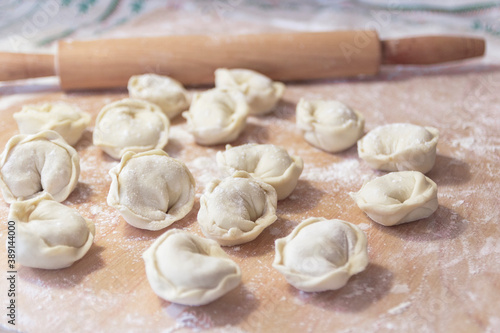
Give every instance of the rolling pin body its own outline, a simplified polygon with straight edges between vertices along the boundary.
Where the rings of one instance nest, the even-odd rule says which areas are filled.
[[[215,68],[249,68],[260,72],[276,80],[297,80],[352,76],[366,74],[377,74],[381,60],[381,46],[377,34],[372,31],[344,31],[339,32],[276,34],[213,36],[171,36],[144,38],[82,41],[59,41],[57,59],[57,72],[61,80],[61,88],[66,89],[101,88],[125,86],[130,76],[145,73],[155,73],[170,76],[187,85],[213,83]],[[363,36],[362,48],[356,47],[355,42]]]
[[[58,42],[57,55],[0,53],[0,81],[59,75],[62,88],[66,90],[125,87],[131,75],[154,73],[170,76],[186,85],[213,84],[216,68],[244,68],[256,70],[276,80],[291,81],[345,77],[377,74],[380,64],[408,64],[425,65],[471,58],[484,55],[485,41],[479,38],[452,36],[426,36],[380,41],[375,31],[333,31],[329,32],[314,32],[216,36],[210,35],[192,35],[80,41],[62,40]]]

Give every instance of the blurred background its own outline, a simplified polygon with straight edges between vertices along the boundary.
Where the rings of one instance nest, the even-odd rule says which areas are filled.
[[[446,0],[442,1],[426,0],[413,1],[393,0],[388,1],[378,0],[328,1],[324,0],[304,1],[293,0],[287,1],[273,0],[269,1],[233,0],[172,0],[168,1],[150,0],[61,0],[37,1],[1,0],[0,5],[0,50],[12,52],[53,51],[56,39],[71,38],[79,39],[162,35],[169,34],[200,34],[215,33],[234,34],[269,31],[317,31],[341,29],[376,29],[383,38],[439,33],[477,35],[485,37],[488,43],[488,53],[483,62],[492,63],[500,48],[500,1]]]

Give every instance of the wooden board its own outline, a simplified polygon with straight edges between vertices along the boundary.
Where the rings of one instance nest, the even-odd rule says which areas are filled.
[[[52,271],[19,267],[17,287],[17,329],[24,332],[102,331],[111,332],[187,332],[192,330],[261,332],[404,331],[434,332],[439,331],[475,332],[492,331],[500,327],[500,244],[498,196],[500,89],[500,70],[490,67],[483,71],[467,72],[459,69],[422,75],[394,72],[374,79],[289,85],[283,101],[270,116],[249,118],[247,129],[235,144],[250,142],[279,144],[304,159],[305,169],[292,196],[278,204],[279,219],[253,242],[224,250],[242,267],[243,284],[218,300],[203,307],[188,307],[171,304],[157,297],[148,285],[141,254],[164,231],[152,232],[130,227],[105,201],[110,183],[108,170],[117,163],[92,145],[90,127],[76,147],[81,157],[81,177],[76,190],[64,203],[76,209],[96,223],[95,243],[88,254],[70,268]],[[439,209],[428,219],[395,227],[378,226],[362,213],[348,196],[348,192],[358,190],[363,182],[383,173],[374,171],[358,158],[355,147],[339,154],[329,154],[308,146],[295,126],[295,105],[301,97],[339,99],[365,114],[367,130],[386,123],[405,122],[438,127],[441,133],[436,164],[428,175],[439,185]],[[271,265],[274,255],[274,240],[286,235],[303,219],[311,216],[345,219],[360,226],[368,236],[370,263],[367,269],[353,278],[341,290],[319,293],[305,293],[292,288]],[[191,214],[170,228],[182,228],[201,235],[196,219],[200,194],[211,179],[220,175],[215,162],[215,154],[224,147],[200,147],[194,143],[181,117],[173,122],[170,141],[164,150],[186,163],[197,180],[197,199]],[[24,104],[63,100],[77,105],[94,116],[106,103],[126,97],[126,91],[99,93],[64,93],[52,91],[21,98],[0,110],[1,120],[0,147],[18,131],[11,115]],[[8,205],[2,200],[0,204],[0,243],[5,242]],[[2,309],[6,304],[6,278],[0,278]],[[6,254],[4,246],[0,246],[1,267],[6,271]],[[2,312],[2,327],[11,328]],[[15,93],[15,89],[3,87],[4,94]]]

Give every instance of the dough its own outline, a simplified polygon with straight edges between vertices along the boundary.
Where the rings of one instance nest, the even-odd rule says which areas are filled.
[[[169,120],[158,106],[149,102],[136,99],[124,99],[107,105],[101,110],[97,117],[93,137],[94,145],[98,146],[104,151],[112,157],[118,159],[122,157],[126,151],[141,152],[153,149],[161,149],[167,144],[170,124]]]
[[[214,301],[239,285],[241,280],[241,272],[239,266],[231,260],[215,241],[203,238],[178,229],[168,231],[159,237],[143,255],[148,280],[154,292],[163,299],[172,302],[187,305],[203,305]]]
[[[46,192],[36,197],[23,201],[16,201],[10,206],[9,220],[16,222],[16,261],[24,266],[36,268],[51,269],[58,269],[68,267],[84,256],[92,245],[95,231],[93,223],[83,217],[75,210],[53,200],[52,196]]]
[[[366,161],[373,168],[386,171],[400,171],[411,170],[418,171],[425,173],[431,170],[435,161],[436,149],[439,133],[437,129],[432,127],[424,127],[411,124],[401,123],[403,124],[391,124],[378,127],[368,133],[368,134],[358,141],[358,151],[359,157]]]
[[[187,92],[184,88],[181,83],[169,77],[155,74],[145,74],[133,76],[128,80],[128,89],[130,97],[145,100],[159,106],[168,118],[172,119],[183,111],[188,109],[189,105],[187,96]]]
[[[238,90],[234,90],[211,89],[202,93],[195,94],[190,109],[182,114],[187,121],[189,130],[194,136],[196,143],[203,145],[214,145],[232,142],[238,137],[245,127],[248,113],[248,106],[243,95]]]
[[[338,289],[344,286],[351,276],[364,270],[368,264],[367,241],[364,232],[355,225],[345,221],[335,219],[331,220],[313,217],[304,220],[287,237],[275,240],[275,258],[272,266],[283,274],[288,282],[298,289],[308,292],[315,292]]]
[[[290,156],[285,149],[271,144],[246,144],[241,146],[233,147],[227,144],[225,152],[218,152],[216,156],[217,162],[220,167],[225,169],[229,175],[239,170],[245,171],[255,178],[259,179],[274,187],[277,193],[278,200],[282,200],[289,196],[296,186],[299,177],[303,169],[303,159],[297,156]]]
[[[68,144],[57,132],[46,130],[29,136],[22,134],[13,136],[7,143],[4,151],[0,156],[0,188],[6,202],[11,203],[17,199],[22,200],[28,199],[40,194],[42,191],[50,193],[56,201],[62,202],[67,198],[77,185],[80,171],[79,157],[75,149]]]
[[[47,103],[40,105],[29,105],[23,106],[22,110],[13,115],[21,134],[34,134],[44,130],[53,130],[59,133],[69,145],[75,145],[81,137],[83,132],[88,126],[91,120],[90,114],[82,111],[77,107],[63,102],[56,103]]]
[[[325,151],[334,153],[345,150],[356,144],[357,140],[362,136],[364,127],[364,119],[362,115],[339,101],[331,100],[306,100],[302,98],[299,102],[296,109],[296,121],[298,128],[303,131],[305,140],[312,145]]]
[[[200,209],[198,213],[198,222],[205,236],[215,240],[223,246],[229,246],[241,244],[252,241],[267,227],[276,221],[277,194],[272,186],[253,178],[247,173],[243,171],[238,171],[223,180],[217,180],[210,182],[200,200]]]
[[[249,113],[255,115],[260,115],[268,113],[273,110],[273,109],[284,94],[285,86],[282,82],[273,82],[271,79],[264,75],[255,71],[246,69],[228,69],[222,68],[215,71],[215,84],[217,88],[221,88],[230,89],[235,88],[244,93],[248,104],[250,107]]]
[[[350,194],[360,208],[373,220],[378,223],[386,226],[390,226],[413,221],[425,218],[435,212],[438,207],[437,192],[437,184],[420,172],[416,171],[403,171],[401,172],[393,172],[374,179],[364,184],[359,192]]]
[[[120,163],[109,171],[112,180],[106,203],[118,210],[125,220],[131,225],[138,228],[150,230],[157,230],[162,229],[183,218],[190,212],[194,204],[195,188],[195,180],[185,164],[180,161],[170,157],[162,150],[153,150],[141,153],[126,152]]]

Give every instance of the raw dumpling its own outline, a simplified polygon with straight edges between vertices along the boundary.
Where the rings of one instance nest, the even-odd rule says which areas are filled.
[[[255,71],[246,69],[228,69],[222,68],[215,71],[215,84],[217,88],[223,88],[228,89],[235,88],[242,92],[246,97],[247,102],[250,107],[249,113],[255,115],[260,115],[268,113],[273,110],[274,107],[284,94],[285,86],[282,82],[273,82],[271,79],[264,75]]]
[[[186,91],[181,83],[169,77],[155,74],[144,74],[131,77],[128,82],[128,89],[130,97],[144,100],[158,105],[169,119],[172,119],[180,113],[188,108],[189,104]]]
[[[368,133],[368,134],[358,141],[358,151],[359,157],[366,161],[373,168],[386,171],[400,171],[411,170],[418,171],[425,173],[431,170],[435,161],[437,143],[439,135],[438,130],[432,127],[424,127],[411,124],[401,123],[403,124],[391,124],[378,127]]]
[[[203,145],[214,145],[232,142],[238,137],[245,127],[248,113],[248,106],[243,95],[238,90],[234,90],[211,89],[202,93],[195,94],[189,110],[182,114],[187,121],[189,130],[193,135],[197,143]]]
[[[92,245],[95,231],[94,224],[89,220],[83,217],[75,210],[53,200],[51,194],[46,193],[25,201],[17,201],[11,204],[9,215],[9,221],[14,221],[16,225],[16,261],[24,266],[36,268],[51,269],[58,269],[68,267],[84,256]]]
[[[277,194],[272,186],[253,178],[247,172],[239,171],[221,181],[221,180],[212,181],[207,187],[200,200],[200,209],[198,213],[198,222],[205,236],[215,240],[223,246],[229,246],[241,244],[254,240],[264,229],[276,221]]]
[[[57,103],[47,103],[40,105],[29,105],[23,106],[22,110],[14,114],[14,118],[17,123],[19,130],[21,134],[34,134],[44,130],[53,130],[59,133],[69,145],[75,145],[81,137],[83,132],[91,122],[91,115],[82,111],[75,106],[61,102]]]
[[[7,142],[5,149],[0,156],[0,187],[6,202],[11,203],[18,199],[23,200],[31,198],[43,191],[51,194],[56,201],[60,202],[65,200],[77,185],[80,171],[79,157],[75,149],[68,144],[57,132],[47,130],[31,135],[16,135]]]
[[[330,220],[312,217],[301,222],[287,237],[275,240],[275,258],[272,266],[283,274],[288,282],[298,289],[308,292],[318,292],[328,290],[335,290],[343,287],[351,276],[364,270],[368,264],[367,243],[366,236],[363,231],[356,226],[348,222],[336,219]]]
[[[358,193],[351,193],[351,197],[355,200],[360,209],[364,211],[371,219],[378,223],[386,226],[390,226],[413,221],[425,218],[435,212],[438,207],[437,192],[437,184],[420,172],[416,171],[404,171],[400,172],[393,172],[374,179],[364,184]]]
[[[97,117],[93,137],[94,145],[98,146],[112,157],[118,159],[122,157],[126,151],[141,152],[153,149],[161,149],[167,144],[170,124],[169,120],[158,106],[149,102],[136,99],[124,99],[107,105],[101,110]]]
[[[172,302],[187,305],[203,305],[214,301],[239,285],[241,280],[241,272],[239,266],[228,258],[226,254],[215,241],[199,237],[178,229],[168,231],[159,237],[143,255],[148,280],[154,292],[163,299]]]
[[[364,119],[362,115],[339,101],[331,100],[315,100],[309,101],[302,98],[299,102],[296,109],[296,122],[298,127],[303,131],[305,140],[312,145],[325,151],[334,153],[342,151],[353,146],[362,135],[364,127]]]
[[[253,177],[261,180],[275,188],[279,201],[289,196],[296,186],[299,177],[303,169],[303,159],[297,156],[290,156],[285,149],[271,144],[246,144],[241,146],[233,147],[227,144],[225,152],[218,152],[216,156],[218,165],[226,170],[229,175],[239,170],[248,172]]]
[[[183,218],[190,212],[194,204],[195,188],[195,181],[191,173],[184,163],[168,156],[163,150],[152,150],[142,153],[126,152],[120,163],[109,171],[112,181],[107,199],[107,203],[118,210],[126,221],[131,225],[138,228],[150,230],[157,230],[162,229]]]

